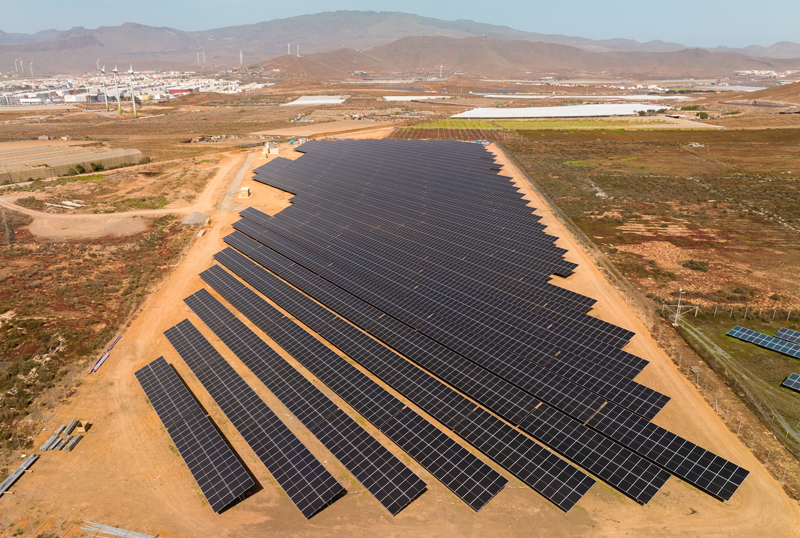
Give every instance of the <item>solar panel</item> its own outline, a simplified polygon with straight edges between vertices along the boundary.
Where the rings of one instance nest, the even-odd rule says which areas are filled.
[[[239,358],[281,401],[359,481],[391,514],[396,514],[425,490],[426,484],[403,464],[385,447],[372,437],[299,372],[290,365],[209,293],[203,289],[185,299],[186,303]]]
[[[776,333],[775,337],[783,340],[797,344],[800,344],[800,332],[792,330],[786,328],[782,328]]]
[[[163,357],[160,357],[134,373],[173,442],[212,509],[219,512],[229,506],[254,486],[254,482],[237,457],[203,411],[184,383]]]
[[[800,392],[800,374],[791,373],[787,379],[783,381],[782,386],[789,388],[798,392]]]
[[[330,473],[247,384],[187,319],[164,332],[169,341],[259,458],[276,481],[305,517],[309,518],[346,492]]]
[[[693,485],[720,499],[729,500],[747,476],[749,471],[693,443],[624,409],[609,403],[595,415],[587,424],[591,427],[620,442],[632,450]]]
[[[751,343],[763,348],[772,350],[791,357],[800,359],[800,345],[745,328],[737,325],[726,334],[726,335]]]
[[[505,478],[433,426],[427,427],[425,419],[413,420],[412,415],[418,415],[363,373],[281,313],[219,266],[214,266],[200,276],[216,291],[355,409],[473,509],[478,511],[507,484]],[[413,429],[403,428],[393,423],[401,416],[417,425]],[[446,454],[435,454],[442,446],[447,448]]]

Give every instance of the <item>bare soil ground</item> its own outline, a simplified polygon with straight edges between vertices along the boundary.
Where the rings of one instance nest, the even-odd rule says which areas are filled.
[[[182,299],[202,286],[198,273],[210,265],[237,213],[214,211],[208,232],[196,241],[183,260],[153,295],[127,330],[109,360],[97,374],[81,379],[77,391],[46,425],[49,430],[74,417],[87,418],[96,425],[75,452],[46,454],[0,502],[0,511],[15,529],[24,529],[30,516],[39,532],[55,532],[55,521],[60,520],[66,536],[79,536],[78,521],[88,519],[155,534],[182,536],[317,536],[322,535],[385,536],[530,536],[533,528],[538,536],[792,536],[800,533],[800,508],[782,492],[779,484],[724,425],[648,335],[639,321],[532,193],[526,193],[555,234],[563,238],[557,243],[571,250],[567,258],[582,264],[577,273],[560,284],[600,300],[593,314],[638,332],[628,349],[651,361],[641,381],[674,397],[656,421],[751,470],[751,475],[729,503],[721,503],[673,478],[648,506],[642,507],[605,486],[597,485],[569,514],[563,514],[512,477],[507,489],[476,515],[412,461],[408,465],[429,484],[429,490],[393,519],[349,476],[334,459],[214,337],[184,306]],[[188,316],[346,487],[350,493],[308,521],[304,520],[166,341],[161,332]],[[212,514],[134,378],[133,371],[162,354],[173,363],[264,489],[221,515]],[[254,183],[252,204],[271,212],[284,208],[287,200]],[[400,457],[408,459],[376,431],[367,428]],[[353,413],[348,406],[321,386],[344,410]],[[225,182],[215,186],[218,197],[224,192]],[[517,176],[520,187],[525,188],[524,180]],[[37,443],[49,434],[42,431]]]
[[[316,124],[308,124],[294,127],[275,129],[253,133],[256,135],[273,135],[284,136],[307,137],[317,135],[328,135],[386,127],[390,125],[364,120],[341,120],[339,121],[327,122]]]

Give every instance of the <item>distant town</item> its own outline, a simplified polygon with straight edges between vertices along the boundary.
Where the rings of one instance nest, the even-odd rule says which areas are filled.
[[[123,101],[130,101],[133,94],[140,103],[166,101],[189,93],[212,92],[223,94],[236,94],[263,88],[272,84],[257,83],[243,84],[238,80],[227,80],[219,78],[201,78],[192,73],[175,71],[162,73],[148,72],[117,75],[115,83],[114,72],[96,76],[64,76],[41,78],[0,80],[0,105],[29,105],[95,103]]]

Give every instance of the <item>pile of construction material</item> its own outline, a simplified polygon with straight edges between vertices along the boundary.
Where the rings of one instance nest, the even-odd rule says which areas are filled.
[[[0,485],[0,496],[7,492],[10,487],[38,460],[39,456],[34,454],[27,457],[20,466],[7,477]]]
[[[83,437],[83,433],[88,429],[88,422],[74,419],[67,425],[61,425],[39,449],[43,451],[49,451],[53,450],[58,451],[65,450],[69,452],[73,450]],[[77,435],[73,436],[72,432],[77,429]],[[66,436],[61,438],[62,433]]]

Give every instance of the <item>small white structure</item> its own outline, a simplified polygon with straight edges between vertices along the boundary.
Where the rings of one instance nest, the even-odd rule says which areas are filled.
[[[638,103],[626,104],[598,104],[565,106],[518,108],[476,108],[450,117],[453,118],[512,118],[516,119],[533,118],[560,118],[583,117],[626,116],[637,115],[639,111],[646,111],[650,109],[658,108],[658,106],[651,103],[647,104]]]
[[[312,95],[308,96],[303,96],[291,102],[282,104],[281,106],[317,105],[332,104],[343,104],[350,96],[348,95]]]
[[[239,198],[242,199],[246,198],[250,198],[252,195],[250,188],[245,186],[246,187],[242,187],[240,193]]]

